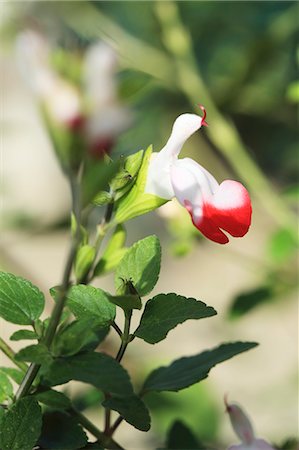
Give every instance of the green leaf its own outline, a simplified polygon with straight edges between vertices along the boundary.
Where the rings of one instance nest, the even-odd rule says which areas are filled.
[[[9,376],[10,378],[18,384],[22,384],[21,383],[24,377],[24,373],[20,370],[14,368],[0,367],[0,372],[2,372]]]
[[[201,444],[196,438],[191,430],[181,421],[178,420],[173,423],[171,428],[169,431],[167,438],[167,442],[166,449],[173,450],[206,450],[206,447]]]
[[[40,292],[38,288],[25,279],[6,272],[0,272],[0,316],[10,322],[21,325],[31,325],[33,321],[39,318],[44,308],[44,295]]]
[[[0,402],[3,402],[7,400],[8,399],[13,397],[13,387],[7,375],[0,369]]]
[[[112,296],[108,296],[109,301],[125,310],[129,310],[136,309],[140,310],[142,307],[142,303],[140,297],[137,295],[128,295]]]
[[[154,344],[162,340],[167,336],[168,332],[184,321],[191,319],[199,319],[209,317],[217,314],[215,310],[204,303],[193,298],[187,298],[173,293],[168,294],[160,294],[154,297],[146,303],[145,309],[141,318],[140,324],[134,334],[149,343]]]
[[[33,331],[29,330],[19,330],[15,332],[10,336],[10,340],[14,341],[23,340],[27,340],[38,339],[38,338],[37,334]]]
[[[142,400],[136,395],[131,395],[133,396],[122,398],[110,398],[106,400],[102,403],[105,408],[108,408],[118,412],[124,419],[127,422],[132,425],[136,428],[142,431],[148,431],[150,428],[151,421],[148,409]]]
[[[61,359],[59,358],[52,363],[44,374],[45,381],[51,385],[56,385],[63,384],[71,380],[81,381],[92,385],[103,391],[120,397],[133,395],[133,389],[128,375],[124,368],[113,358],[104,354],[95,352],[83,354]]]
[[[161,247],[158,239],[155,235],[151,235],[135,243],[127,252],[121,261],[117,268],[115,276],[115,284],[118,292],[122,293],[124,282],[131,281],[140,296],[143,296],[149,293],[155,286],[158,280],[160,270],[161,256]]]
[[[71,407],[71,403],[68,397],[62,393],[54,390],[49,390],[47,391],[38,393],[34,395],[35,397],[39,402],[44,404],[51,408],[56,409],[67,409]]]
[[[122,223],[135,217],[149,212],[157,208],[167,202],[169,200],[162,199],[154,195],[144,193],[147,177],[148,166],[152,152],[152,147],[150,146],[145,152],[140,169],[135,182],[129,191],[117,201],[115,219],[117,223]]]
[[[32,397],[24,397],[15,403],[6,413],[1,422],[0,437],[0,446],[2,450],[32,450],[40,434],[41,426],[42,422],[41,409],[36,400]]]
[[[24,348],[19,351],[16,355],[16,359],[20,361],[25,361],[39,364],[43,364],[46,365],[51,363],[53,358],[52,357],[49,351],[45,345],[43,344],[35,344],[37,345],[32,345]]]
[[[43,416],[42,432],[38,444],[43,448],[54,450],[77,450],[83,447],[87,444],[87,437],[81,426],[76,421],[76,420],[66,413],[59,411],[53,412],[46,412]]]
[[[117,173],[120,167],[119,161],[114,162],[100,161],[98,162],[92,161],[87,167],[83,176],[82,184],[83,198],[82,202],[84,206],[85,205],[92,201],[99,192],[105,190],[105,189],[110,181]]]
[[[213,349],[194,356],[181,358],[175,361],[168,366],[158,368],[151,373],[146,380],[143,387],[143,392],[152,391],[178,391],[194,384],[206,378],[211,368],[220,363],[234,356],[257,346],[257,343],[249,342],[236,342],[232,343],[225,343]]]
[[[235,319],[240,317],[244,315],[259,305],[269,301],[273,296],[273,292],[271,287],[267,286],[263,286],[241,294],[236,297],[233,301],[229,308],[228,314],[231,319]]]
[[[88,272],[94,260],[96,252],[95,253],[95,248],[90,245],[86,244],[87,245],[82,245],[79,249],[76,256],[75,265],[75,275],[77,280],[83,280],[85,276]]]
[[[114,319],[115,318],[116,310],[115,306],[109,301],[105,292],[98,288],[86,285],[79,285],[71,287],[67,295],[67,305],[74,315],[79,319],[83,319],[90,320],[90,326],[94,326],[97,325],[103,327],[109,326]]]
[[[125,161],[125,165],[124,167],[126,171],[130,174],[132,178],[136,177],[141,167],[143,158],[144,152],[145,151],[141,150],[129,156],[128,156]]]
[[[106,273],[114,269],[120,262],[127,250],[127,249],[123,247],[125,243],[126,237],[126,231],[123,225],[117,225],[109,241],[101,258],[97,264],[94,273],[96,277],[101,274]]]
[[[96,327],[96,328],[91,327],[90,319],[78,320],[72,322],[57,332],[52,345],[52,351],[55,356],[70,356],[75,354],[87,347],[96,347],[106,336],[109,330],[107,327],[103,328]],[[81,339],[77,339],[79,335]]]

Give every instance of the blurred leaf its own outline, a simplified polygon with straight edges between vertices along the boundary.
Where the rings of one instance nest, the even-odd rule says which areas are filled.
[[[5,414],[1,421],[0,438],[0,446],[2,450],[32,450],[40,434],[41,426],[42,422],[41,409],[36,400],[32,397],[24,397],[13,404],[9,410]]]
[[[275,448],[277,448],[279,450],[298,450],[299,442],[299,440],[296,438],[290,438],[286,440],[280,445],[276,445]]]
[[[295,239],[293,234],[289,230],[285,229],[280,229],[274,233],[271,237],[268,244],[268,253],[271,259],[278,263],[283,263],[293,255],[298,248],[298,243]]]
[[[0,316],[10,322],[21,325],[31,325],[33,321],[39,318],[44,308],[44,296],[40,290],[29,281],[6,272],[0,272]]]
[[[37,334],[33,331],[29,330],[19,330],[15,332],[10,336],[10,340],[14,341],[23,340],[27,340],[38,339],[38,338]]]
[[[287,91],[286,95],[288,100],[293,103],[299,103],[299,81],[295,81],[291,83],[290,83],[287,89]]]
[[[86,390],[74,393],[74,395],[72,398],[72,403],[77,410],[82,411],[88,408],[92,408],[94,407],[98,408],[99,404],[101,404],[105,397],[103,393],[97,389],[93,387],[90,387]]]
[[[92,202],[96,205],[98,206],[102,206],[109,203],[112,199],[112,197],[110,193],[105,191],[101,191],[95,196]]]
[[[49,367],[43,376],[46,382],[53,386],[66,383],[71,380],[81,381],[92,385],[105,392],[121,397],[129,396],[133,394],[133,389],[128,374],[122,366],[113,358],[105,354],[93,352],[64,358],[57,358]]]
[[[47,391],[34,394],[34,397],[40,402],[53,409],[66,409],[70,408],[71,404],[71,403],[68,397],[62,393],[54,390],[49,390]]]
[[[24,377],[24,373],[21,370],[13,368],[4,367],[0,367],[0,372],[2,372],[9,376],[10,378],[18,384],[22,384],[21,383]]]
[[[272,298],[273,294],[272,288],[268,286],[264,286],[241,294],[236,297],[231,304],[229,308],[228,314],[231,319],[238,318],[242,316],[250,311],[259,305],[269,301]]]
[[[97,264],[94,271],[95,276],[106,273],[112,270],[114,270],[126,253],[127,249],[123,247],[125,243],[126,237],[126,231],[123,225],[119,224],[116,227],[109,241],[101,258]]]
[[[83,319],[90,320],[90,325],[96,325],[103,327],[109,326],[114,319],[116,311],[115,306],[110,303],[105,292],[98,288],[86,285],[78,285],[73,287],[68,291],[67,298],[67,305],[74,315],[79,319]]]
[[[90,245],[86,244],[82,246],[81,246],[78,251],[76,256],[75,265],[75,274],[76,278],[78,281],[83,280],[85,276],[88,272],[94,260],[96,252],[95,253],[95,248]]]
[[[143,296],[149,293],[155,286],[158,280],[160,270],[161,258],[161,249],[158,237],[154,236],[149,236],[137,242],[130,248],[128,250],[118,266],[117,267],[115,275],[115,284],[117,292],[121,292],[125,281],[131,281],[140,296]]]
[[[31,345],[20,350],[16,355],[16,359],[20,361],[32,362],[33,363],[46,365],[51,363],[53,359],[51,354],[48,349],[44,344],[37,344],[35,345]]]
[[[77,450],[85,446],[87,442],[87,437],[81,426],[70,416],[62,412],[57,411],[53,412],[47,412],[43,415],[42,430],[38,443],[43,448],[58,450]]]
[[[52,346],[52,350],[55,356],[70,356],[75,354],[82,350],[89,348],[90,349],[96,348],[101,341],[105,338],[109,330],[109,327],[95,327],[91,326],[90,319],[80,319],[82,320],[73,321],[56,334]],[[79,335],[81,339],[77,339]]]
[[[185,450],[189,449],[200,450],[205,450],[205,447],[200,443],[198,441],[191,430],[181,421],[175,421],[169,431],[167,438],[167,442],[166,449],[174,450],[178,449]]]
[[[168,366],[158,368],[151,373],[147,378],[143,387],[143,392],[154,391],[178,391],[207,378],[208,375],[211,368],[220,363],[231,358],[236,355],[255,347],[258,344],[251,342],[234,342],[232,343],[225,343],[213,349],[194,356],[181,358],[175,361]]]
[[[149,343],[154,344],[162,340],[167,336],[168,332],[174,328],[179,324],[191,319],[199,319],[209,317],[217,314],[215,310],[204,303],[193,298],[189,298],[173,293],[168,294],[160,294],[147,301],[145,309],[141,318],[140,324],[134,334],[138,337]]]
[[[98,193],[104,190],[107,186],[111,179],[115,176],[118,171],[120,167],[119,161],[112,162],[108,163],[103,161],[98,162],[92,161],[86,168],[83,176],[82,183],[82,201],[83,205],[86,205],[94,199]]]
[[[145,151],[141,167],[136,180],[132,187],[127,194],[120,198],[116,205],[116,210],[115,219],[117,223],[122,223],[135,217],[151,211],[157,208],[168,201],[152,195],[144,193],[147,177],[148,166],[152,152],[152,147],[150,147]]]
[[[110,302],[120,307],[124,310],[129,310],[136,309],[140,310],[142,307],[141,298],[137,295],[130,295],[110,296],[109,294],[108,298]]]
[[[0,402],[3,402],[13,397],[13,387],[8,377],[5,372],[2,371],[0,367]]]
[[[131,395],[133,396],[122,398],[110,398],[106,400],[102,403],[105,408],[108,408],[118,412],[124,419],[127,422],[132,425],[136,428],[142,431],[148,431],[150,428],[150,423],[151,421],[148,409],[142,400],[136,395]]]

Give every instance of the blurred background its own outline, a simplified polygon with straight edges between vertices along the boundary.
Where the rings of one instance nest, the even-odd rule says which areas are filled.
[[[161,238],[163,251],[162,270],[156,292],[176,292],[199,299],[216,308],[218,315],[211,319],[180,326],[171,333],[167,340],[154,346],[134,341],[125,360],[126,366],[138,383],[154,367],[184,355],[191,355],[229,340],[252,340],[260,343],[260,347],[214,368],[208,380],[180,393],[160,394],[147,399],[153,415],[152,430],[145,435],[124,424],[119,431],[119,441],[128,448],[149,449],[163,444],[165,434],[174,419],[180,419],[190,426],[198,438],[221,449],[235,440],[224,410],[223,397],[225,393],[245,407],[254,422],[257,434],[282,447],[287,440],[298,435],[297,371],[298,361],[298,312],[297,308],[298,262],[297,228],[298,198],[298,161],[297,110],[299,98],[298,63],[298,3],[286,1],[264,2],[188,1],[98,2],[88,1],[70,2],[24,2],[1,3],[1,186],[1,265],[3,269],[28,278],[45,292],[59,281],[68,244],[67,233],[70,197],[65,179],[55,156],[54,146],[40,109],[40,98],[45,99],[58,121],[68,119],[70,105],[76,110],[78,102],[90,107],[84,96],[85,91],[100,105],[90,121],[90,148],[99,153],[103,141],[110,147],[112,157],[133,153],[152,144],[157,152],[165,144],[176,116],[184,112],[200,113],[198,103],[206,107],[209,127],[191,138],[181,153],[196,159],[220,181],[229,178],[241,181],[251,193],[253,204],[253,224],[247,236],[223,246],[202,239],[192,226],[185,211],[171,202],[157,212],[128,222],[128,244],[153,232]],[[99,398],[92,389],[75,382],[71,392],[78,407],[97,422]],[[47,97],[43,97],[45,77],[35,78],[36,71],[46,66],[63,80]],[[113,291],[113,278],[108,275],[96,281],[102,288]],[[1,321],[1,335],[7,340],[15,328]],[[114,353],[115,342],[112,335],[108,340],[106,351]],[[102,49],[103,64],[98,63],[96,48]],[[28,33],[35,33],[41,40],[28,40]],[[1,364],[9,363],[0,355]],[[49,297],[48,314],[52,305]]]

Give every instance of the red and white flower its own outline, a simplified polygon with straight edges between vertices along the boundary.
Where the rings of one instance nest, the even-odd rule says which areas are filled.
[[[215,242],[224,244],[230,241],[224,231],[235,237],[241,237],[245,235],[250,227],[252,210],[249,194],[241,183],[231,180],[224,180],[220,185],[216,180],[205,168],[190,158],[178,159],[179,154],[185,142],[194,132],[207,125],[205,121],[206,113],[204,106],[199,106],[204,113],[203,117],[193,114],[182,114],[175,120],[169,140],[159,153],[154,153],[154,157],[150,162],[145,192],[169,200],[175,197],[188,211],[195,226],[205,236]]]
[[[249,419],[240,406],[236,404],[228,404],[226,397],[225,400],[226,410],[229,415],[232,426],[237,436],[240,438],[241,442],[240,444],[230,446],[227,450],[275,450],[272,446],[264,440],[259,438],[256,438],[251,424]]]

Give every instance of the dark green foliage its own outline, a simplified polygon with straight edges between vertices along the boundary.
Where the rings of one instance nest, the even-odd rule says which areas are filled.
[[[122,416],[125,420],[136,428],[142,431],[148,431],[150,428],[150,424],[151,420],[150,417],[149,412],[143,401],[135,395],[131,395],[133,396],[122,398],[109,398],[103,402],[103,406],[116,411]]]
[[[259,305],[271,300],[273,293],[271,287],[267,286],[262,286],[262,287],[241,294],[236,297],[230,306],[229,313],[230,318],[237,318],[242,316],[253,309]]]
[[[40,445],[44,448],[56,450],[78,450],[86,445],[87,441],[87,437],[81,426],[70,416],[62,412],[57,411],[53,412],[48,412],[44,413],[43,418],[41,434],[38,443]]]
[[[206,378],[211,368],[220,363],[238,354],[255,347],[258,344],[247,342],[235,342],[233,343],[227,343],[208,351],[206,351],[194,356],[181,358],[175,361],[168,366],[158,368],[151,373],[146,380],[143,387],[143,392],[152,391],[178,391],[198,382]]]
[[[32,450],[32,448],[35,444],[40,434],[42,421],[41,409],[36,400],[31,397],[24,397],[11,406],[11,407],[5,414],[1,421],[0,438],[0,444],[1,450]]]
[[[196,438],[193,433],[182,421],[177,421],[173,423],[173,424],[168,433],[167,440],[166,449],[173,450],[205,450],[205,448]]]
[[[192,298],[187,298],[173,293],[168,294],[159,294],[151,299],[146,304],[145,310],[142,316],[139,326],[134,334],[149,343],[154,344],[162,340],[167,336],[168,332],[174,328],[179,324],[189,319],[199,319],[209,317],[215,315],[216,311],[212,307],[208,307],[205,303],[196,300]]]

